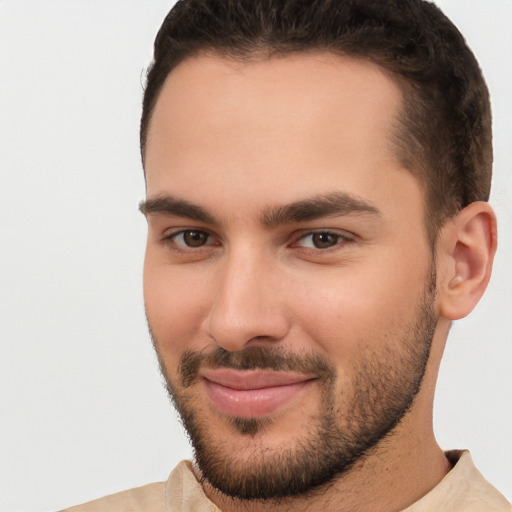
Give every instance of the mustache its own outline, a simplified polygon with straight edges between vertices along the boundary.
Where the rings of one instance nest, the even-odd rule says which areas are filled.
[[[314,375],[317,379],[327,382],[333,381],[336,376],[336,369],[326,358],[318,354],[300,354],[287,352],[273,347],[252,346],[240,351],[233,352],[219,347],[208,353],[199,351],[187,350],[182,356],[178,370],[183,389],[189,387],[197,380],[200,369],[204,367],[211,368],[228,368],[241,371],[248,370],[292,371],[303,374]]]

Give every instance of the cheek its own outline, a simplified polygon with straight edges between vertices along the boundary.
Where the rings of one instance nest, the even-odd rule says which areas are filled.
[[[399,333],[403,332],[413,316],[426,284],[423,271],[417,269],[412,273],[393,264],[379,270],[368,268],[334,269],[330,272],[318,273],[314,276],[303,276],[300,288],[295,294],[297,298],[295,320],[321,350],[341,364],[358,356],[363,348],[378,351],[383,344],[398,343],[400,339]]]
[[[170,371],[174,365],[169,364],[178,360],[186,349],[194,349],[194,342],[199,341],[201,326],[208,308],[210,292],[208,285],[209,279],[202,279],[200,275],[191,275],[185,268],[175,267],[154,261],[151,255],[147,255],[144,267],[144,296],[147,319],[155,342]]]

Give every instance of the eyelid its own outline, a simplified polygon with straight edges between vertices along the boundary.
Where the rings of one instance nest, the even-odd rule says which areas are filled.
[[[304,251],[318,254],[331,252],[339,250],[343,247],[356,241],[357,236],[350,232],[344,230],[333,228],[318,228],[316,229],[305,229],[294,233],[291,237],[292,241],[288,244],[288,247]],[[199,253],[202,251],[211,251],[214,247],[222,245],[222,241],[218,235],[205,228],[193,226],[185,227],[181,226],[177,228],[168,229],[160,238],[158,242],[174,251],[185,253]],[[338,238],[338,241],[331,246],[323,248],[321,247],[309,247],[300,243],[304,240],[316,234],[325,234],[332,235]],[[177,237],[191,231],[205,233],[208,237],[207,242],[203,245],[195,247],[175,241]]]
[[[197,252],[203,249],[213,247],[211,246],[219,245],[219,238],[207,229],[192,226],[190,227],[182,227],[167,231],[160,239],[160,243],[164,245],[171,246],[174,250],[183,251],[190,251]],[[208,241],[203,245],[198,247],[194,247],[175,242],[177,237],[191,231],[205,233],[213,242]]]
[[[355,242],[356,236],[353,234],[343,230],[331,228],[319,228],[317,229],[305,230],[301,232],[294,237],[291,247],[298,247],[308,251],[321,252],[326,252],[339,249],[343,245]],[[333,235],[340,238],[340,240],[330,247],[324,248],[309,247],[301,246],[299,242],[316,234],[324,234]]]

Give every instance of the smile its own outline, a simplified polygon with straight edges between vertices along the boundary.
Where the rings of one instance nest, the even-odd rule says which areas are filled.
[[[312,384],[314,379],[308,376],[279,372],[270,372],[257,370],[241,371],[226,369],[209,369],[201,372],[208,397],[216,410],[222,414],[229,416],[249,418],[260,417],[270,414],[296,397]]]

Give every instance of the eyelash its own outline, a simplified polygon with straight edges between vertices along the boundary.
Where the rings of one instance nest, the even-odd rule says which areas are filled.
[[[311,254],[317,254],[328,253],[355,241],[355,237],[343,232],[344,233],[334,230],[321,229],[312,231],[302,232],[299,236],[295,237],[292,243],[287,246],[300,249],[304,252]],[[208,238],[213,238],[213,235],[206,230],[190,228],[180,230],[163,237],[161,241],[164,245],[169,246],[175,251],[185,254],[196,253],[200,253],[201,251],[213,246],[220,245],[220,243],[208,243]],[[336,239],[333,244],[323,248],[311,246],[310,247],[302,246],[298,242],[321,235],[325,235]],[[207,239],[206,243],[195,247],[182,243],[177,243],[176,239],[193,233],[201,235],[206,235]]]
[[[321,229],[304,233],[293,242],[292,247],[297,246],[303,249],[303,250],[318,254],[319,253],[325,253],[339,249],[341,245],[345,246],[347,244],[354,242],[354,237],[344,233],[335,230]],[[333,244],[323,248],[319,247],[306,247],[297,245],[299,241],[304,241],[310,237],[313,246],[313,237],[321,235],[325,235],[329,237],[333,237],[337,240]]]
[[[203,234],[210,238],[213,236],[207,230],[190,228],[188,229],[183,229],[172,233],[163,237],[161,241],[164,245],[170,247],[175,251],[188,254],[193,251],[194,253],[198,253],[208,247],[212,247],[212,244],[207,244],[196,247],[189,246],[184,243],[177,243],[176,239],[181,236],[184,237],[188,233],[195,233],[203,235]]]

